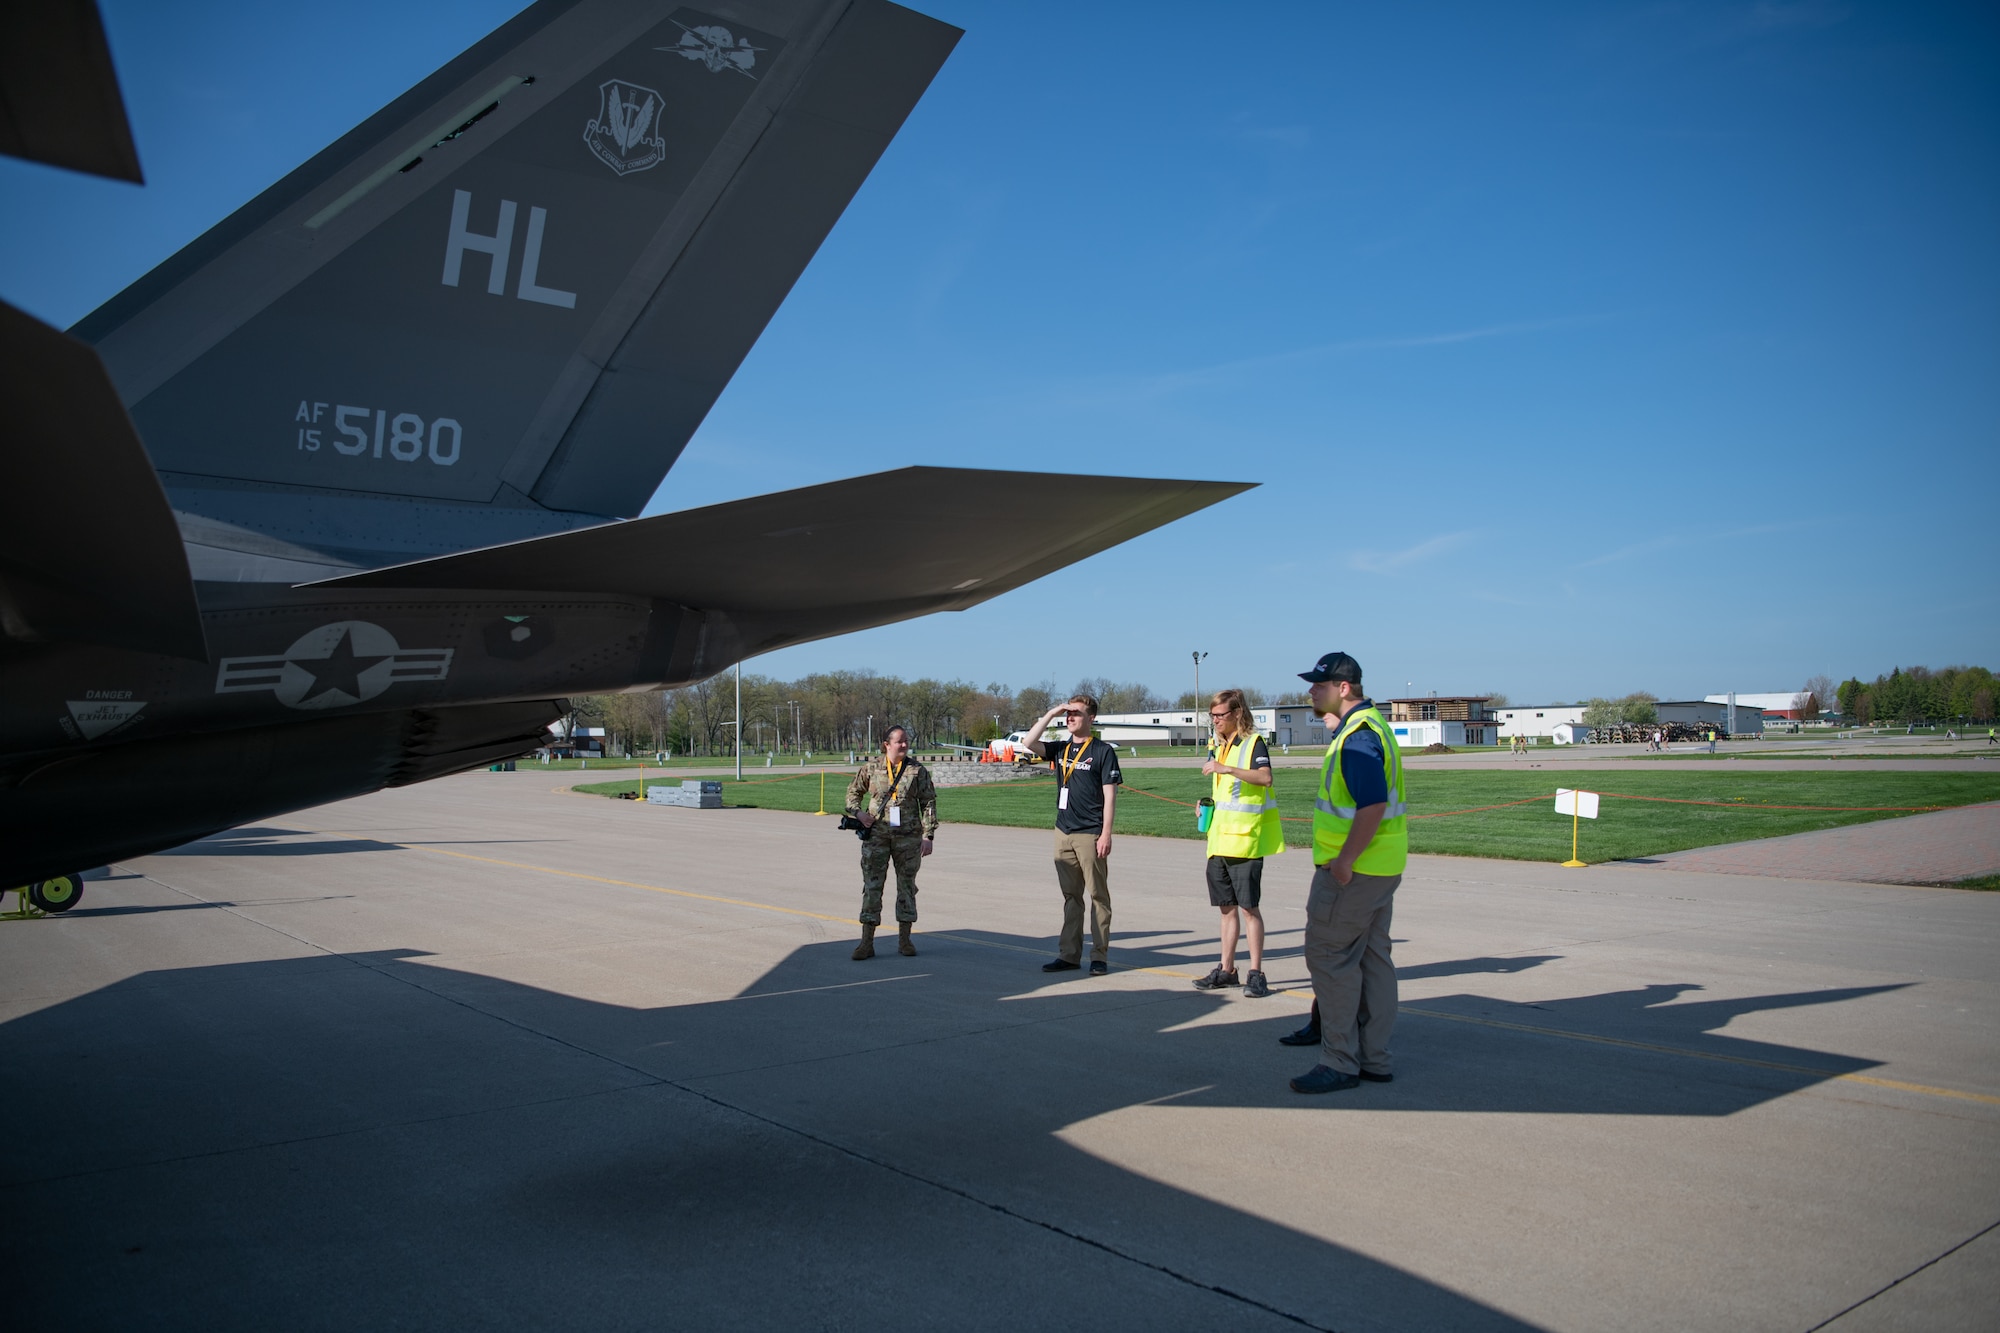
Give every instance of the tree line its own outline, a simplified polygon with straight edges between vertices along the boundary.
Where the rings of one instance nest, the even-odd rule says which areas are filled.
[[[1582,724],[1592,728],[1650,724],[1658,721],[1657,696],[1645,691],[1638,691],[1614,700],[1596,696],[1587,700],[1581,718]]]
[[[1195,709],[1200,703],[1191,690],[1172,700],[1141,683],[1086,677],[1065,693],[1051,680],[1016,690],[996,681],[981,687],[967,680],[905,679],[865,670],[819,672],[788,681],[748,672],[741,677],[745,754],[866,751],[892,725],[909,727],[917,747],[947,744],[974,745],[1029,727],[1053,704],[1077,694],[1093,695],[1106,714]],[[603,727],[615,753],[730,754],[734,749],[735,679],[725,673],[679,689],[578,697],[571,700],[576,726]],[[1303,691],[1268,698],[1263,692],[1244,687],[1252,705],[1303,703]]]
[[[1995,704],[2000,694],[1993,671],[1977,666],[1951,666],[1936,671],[1918,666],[1907,669],[1898,667],[1868,684],[1851,677],[1834,689],[1834,695],[1842,715],[1859,723],[1882,721],[1906,722],[1962,720],[1990,724],[1995,720]]]

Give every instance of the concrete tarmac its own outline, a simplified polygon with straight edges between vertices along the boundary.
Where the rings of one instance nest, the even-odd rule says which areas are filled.
[[[1113,852],[1113,974],[1044,976],[1060,911],[1045,832],[948,825],[922,877],[919,957],[851,961],[857,845],[829,819],[753,810],[699,812],[578,796],[522,775],[476,773],[321,808],[112,869],[66,917],[0,924],[0,1086],[15,1114],[0,1160],[10,1244],[0,1248],[10,1328],[871,1328],[1774,1329],[1992,1328],[2000,1280],[2000,894],[1663,871],[1417,857],[1398,896],[1395,936],[1403,989],[1395,1083],[1308,1099],[1285,1087],[1314,1057],[1275,1044],[1307,1011],[1300,943],[1308,858],[1293,851],[1267,868],[1272,998],[1195,992],[1216,940],[1196,842],[1121,837]]]

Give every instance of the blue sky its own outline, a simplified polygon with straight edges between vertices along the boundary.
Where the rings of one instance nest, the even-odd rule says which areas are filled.
[[[1649,689],[1665,697],[1794,687],[1812,673],[1872,675],[1899,663],[2000,662],[1994,523],[2000,427],[2000,12],[1989,6],[1796,4],[1292,5],[1003,5],[940,0],[920,6],[968,34],[657,495],[652,513],[918,462],[1262,481],[1261,489],[975,609],[791,650],[751,664],[775,675],[842,666],[1020,684],[1101,675],[1187,689],[1191,650],[1210,651],[1203,681],[1279,688],[1328,648],[1354,652],[1378,694],[1502,689],[1520,703]],[[505,18],[508,3],[155,5],[104,0],[106,20],[149,184],[142,190],[0,159],[0,295],[62,325],[78,318]]]

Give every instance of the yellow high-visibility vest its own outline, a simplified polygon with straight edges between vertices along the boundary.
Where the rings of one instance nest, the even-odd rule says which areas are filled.
[[[1391,729],[1373,705],[1356,709],[1343,719],[1327,749],[1313,815],[1314,865],[1322,865],[1340,856],[1357,811],[1341,770],[1340,755],[1346,740],[1364,726],[1374,732],[1382,748],[1389,789],[1388,808],[1372,840],[1356,859],[1353,868],[1357,873],[1382,876],[1402,874],[1406,868],[1408,851],[1406,788],[1399,747]]]
[[[1212,796],[1216,806],[1207,834],[1208,855],[1238,858],[1264,857],[1284,852],[1284,841],[1274,786],[1262,786],[1219,773],[1212,775]],[[1252,730],[1239,738],[1234,744],[1218,749],[1211,742],[1211,757],[1227,765],[1248,770],[1258,734]]]

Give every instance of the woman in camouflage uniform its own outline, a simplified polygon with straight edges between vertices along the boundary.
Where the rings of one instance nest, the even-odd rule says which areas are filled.
[[[861,939],[852,956],[856,961],[874,957],[873,935],[881,919],[882,895],[891,861],[897,874],[896,915],[899,926],[899,952],[906,957],[916,955],[910,932],[916,919],[916,877],[923,857],[932,853],[938,820],[934,785],[926,766],[909,758],[909,735],[904,727],[894,726],[883,736],[883,755],[866,760],[849,786],[845,810],[868,829],[861,848],[862,890]]]

